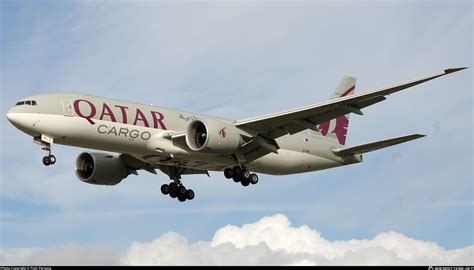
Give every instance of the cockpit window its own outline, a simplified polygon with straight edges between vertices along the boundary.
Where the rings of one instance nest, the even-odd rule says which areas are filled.
[[[38,103],[34,100],[29,100],[27,101],[21,101],[17,102],[15,106],[27,105],[36,106],[37,104]]]

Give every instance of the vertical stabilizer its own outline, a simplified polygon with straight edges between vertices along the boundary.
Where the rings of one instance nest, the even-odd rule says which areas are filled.
[[[345,145],[349,124],[349,114],[348,114],[331,120],[327,122],[322,123],[318,125],[319,132],[318,133],[323,136],[329,140],[335,141],[341,145]],[[345,76],[336,88],[330,99],[333,99],[350,95],[354,94],[355,88],[356,78]]]

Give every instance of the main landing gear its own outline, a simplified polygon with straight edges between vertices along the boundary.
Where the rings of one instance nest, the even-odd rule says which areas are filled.
[[[169,184],[163,184],[161,187],[161,191],[164,195],[168,195],[172,198],[178,198],[179,202],[183,202],[187,200],[193,200],[195,196],[194,190],[190,189],[186,189],[180,180],[181,176],[181,175],[184,170],[180,168],[173,168],[167,173],[170,177],[172,181],[173,180],[174,181]]]
[[[191,189],[186,189],[182,184],[178,184],[175,182],[170,182],[172,183],[162,185],[161,188],[161,193],[163,193],[163,195],[170,195],[171,198],[177,198],[181,202],[194,199],[194,191]]]
[[[231,177],[235,183],[240,182],[243,186],[247,186],[250,184],[257,184],[258,182],[258,175],[253,173],[250,173],[247,169],[239,167],[240,166],[236,166],[232,168],[227,168],[224,170],[224,174],[227,179],[231,179]]]
[[[180,183],[172,182],[169,184],[163,184],[161,187],[161,191],[164,195],[168,195],[172,198],[177,198],[181,202],[194,199],[195,195],[193,190],[191,189],[187,189]]]

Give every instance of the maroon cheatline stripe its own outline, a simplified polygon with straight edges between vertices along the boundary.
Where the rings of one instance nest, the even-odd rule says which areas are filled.
[[[347,95],[353,90],[355,89],[355,85],[353,86],[344,92],[340,97],[343,97]]]

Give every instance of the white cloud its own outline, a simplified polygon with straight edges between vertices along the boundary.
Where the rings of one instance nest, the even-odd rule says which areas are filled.
[[[210,242],[199,241],[190,244],[187,239],[175,232],[168,232],[149,242],[133,242],[122,256],[105,247],[97,246],[90,246],[84,247],[73,245],[51,249],[0,249],[0,264],[54,264],[65,265],[74,264],[91,265],[114,264],[137,265],[470,265],[474,263],[474,246],[453,250],[445,250],[434,242],[412,239],[400,233],[393,232],[381,233],[372,239],[364,240],[330,241],[322,237],[321,233],[305,225],[298,227],[293,227],[286,215],[279,214],[269,217],[265,217],[254,223],[246,224],[241,227],[230,225],[225,226],[217,230]]]

